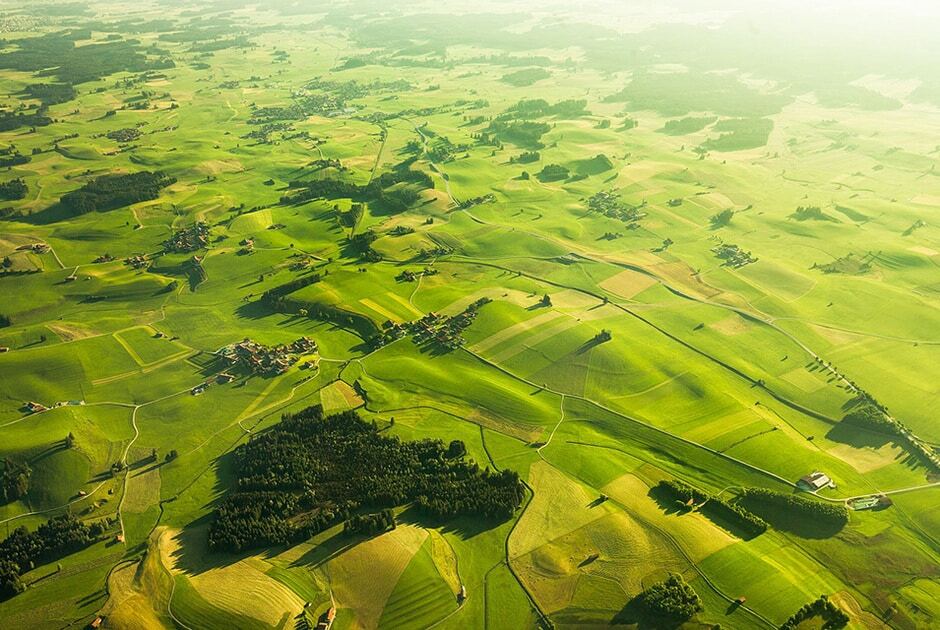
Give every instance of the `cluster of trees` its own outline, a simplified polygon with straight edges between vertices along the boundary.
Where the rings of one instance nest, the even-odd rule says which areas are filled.
[[[587,101],[583,99],[569,99],[550,104],[544,99],[524,99],[509,108],[499,117],[534,117],[552,115],[567,117],[578,117],[586,114]]]
[[[537,175],[540,181],[547,182],[567,179],[569,176],[569,169],[563,166],[556,164],[547,164]]]
[[[64,103],[72,100],[77,97],[76,91],[72,85],[64,83],[42,83],[27,85],[24,91],[29,98],[38,100],[45,106]]]
[[[364,534],[370,536],[382,533],[396,528],[396,523],[394,513],[392,509],[385,509],[379,512],[367,514],[357,514],[352,516],[344,522],[344,533],[349,534]]]
[[[729,208],[722,211],[710,217],[710,223],[713,229],[726,226],[730,224],[735,213],[734,210]]]
[[[0,168],[3,168],[22,165],[28,163],[33,159],[29,156],[23,155],[17,152],[5,153],[0,156]],[[3,131],[3,114],[0,114],[0,131]]]
[[[526,68],[504,75],[500,80],[516,87],[526,87],[531,85],[540,80],[551,77],[551,73],[543,68],[537,67],[535,68]]]
[[[835,630],[845,627],[850,620],[847,614],[830,601],[826,595],[821,595],[818,599],[803,606],[780,626],[780,630],[795,630],[803,622],[818,616],[824,620],[824,624],[820,627],[824,630]]]
[[[10,317],[4,314],[0,313],[0,328],[9,327],[12,323]],[[4,260],[8,260],[7,256]]]
[[[0,199],[9,200],[16,200],[23,199],[28,193],[28,186],[22,178],[17,178],[6,182],[0,183]]]
[[[29,483],[32,470],[26,462],[20,462],[7,458],[3,462],[3,469],[0,473],[0,504],[5,504],[19,499],[26,495],[29,489]]]
[[[0,132],[10,131],[22,127],[38,127],[51,125],[53,121],[50,117],[46,116],[44,112],[20,112],[0,111]]]
[[[138,173],[106,175],[94,178],[78,190],[67,193],[61,197],[60,204],[78,216],[89,212],[114,209],[142,201],[157,199],[160,190],[175,183],[176,179],[159,172],[142,171]]]
[[[299,277],[286,283],[272,288],[264,292],[261,297],[261,302],[272,309],[278,312],[286,312],[291,309],[287,302],[288,295],[305,287],[320,281],[321,277],[318,273],[314,273]]]
[[[418,201],[418,192],[408,188],[402,188],[392,191],[385,190],[397,184],[406,183],[433,190],[435,184],[429,174],[423,171],[412,170],[410,166],[412,159],[397,165],[394,169],[375,178],[369,184],[359,185],[331,178],[325,178],[316,180],[290,182],[289,187],[300,191],[281,197],[280,202],[284,204],[296,204],[319,198],[332,199],[342,199],[347,198],[361,202],[381,202],[394,211],[401,211]]]
[[[638,596],[637,601],[642,611],[649,617],[658,621],[665,622],[680,623],[688,620],[703,608],[699,596],[684,580],[680,575],[672,574],[665,581],[654,584],[644,591]]]
[[[757,536],[765,532],[768,528],[767,522],[739,505],[728,501],[722,498],[710,495],[690,485],[678,480],[661,480],[657,487],[660,492],[684,504],[691,500],[697,503],[702,503],[700,510],[703,514],[725,521],[744,531],[748,536]]]
[[[518,163],[523,164],[536,162],[540,160],[541,156],[540,152],[536,151],[524,151],[520,155],[510,158],[510,163]]]
[[[353,410],[325,417],[319,405],[282,418],[279,424],[236,449],[236,486],[217,509],[208,535],[211,549],[236,551],[254,547],[291,543],[303,540],[326,528],[352,518],[359,510],[386,509],[412,503],[428,518],[444,520],[463,515],[504,520],[510,518],[522,501],[524,488],[516,472],[508,471],[493,473],[464,458],[458,445],[447,447],[438,440],[405,441],[380,434],[375,424],[365,422]]]
[[[41,36],[15,39],[15,49],[0,56],[0,68],[17,70],[30,73],[43,71],[47,74],[54,75],[66,83],[77,84],[97,79],[121,71],[138,72],[175,67],[174,63],[163,53],[151,62],[140,50],[140,41],[123,40],[77,46],[74,42],[93,38],[89,29],[76,29],[45,34]],[[6,39],[0,42],[2,48],[12,47]]]
[[[18,577],[41,563],[53,561],[96,542],[104,534],[105,528],[101,523],[86,524],[67,514],[52,519],[41,525],[34,532],[30,532],[24,527],[19,527],[0,543],[0,599],[4,599],[24,590],[25,586]]]
[[[889,434],[898,438],[906,445],[907,449],[925,465],[934,471],[940,470],[940,459],[930,445],[925,443],[916,436],[900,422],[888,415],[887,408],[853,382],[849,381],[852,386],[856,388],[858,392],[854,400],[854,405],[843,418],[841,422],[877,432]]]
[[[482,142],[489,142],[490,135],[494,136],[501,142],[510,142],[519,146],[539,149],[544,146],[540,141],[541,137],[551,130],[551,126],[541,121],[521,120],[508,120],[494,119],[481,137]]]
[[[843,417],[843,422],[871,430],[882,432],[896,433],[896,428],[895,423],[875,404],[869,401],[865,401],[855,407]]]
[[[840,504],[824,502],[797,495],[785,493],[763,488],[745,488],[740,495],[740,503],[746,508],[759,514],[766,511],[785,510],[789,515],[815,522],[820,522],[841,527],[848,523],[848,510],[844,505]]]

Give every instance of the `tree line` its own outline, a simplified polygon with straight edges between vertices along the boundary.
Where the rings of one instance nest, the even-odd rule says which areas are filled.
[[[392,509],[385,509],[379,512],[368,514],[356,514],[352,516],[344,522],[344,533],[349,534],[364,534],[370,536],[380,534],[396,528],[396,520]]]
[[[848,509],[842,504],[830,503],[807,498],[799,495],[790,494],[763,488],[745,488],[740,495],[740,502],[745,507],[759,513],[781,509],[785,511],[792,516],[800,517],[808,521],[821,522],[832,525],[843,526],[848,522]]]
[[[493,472],[458,454],[462,449],[434,440],[405,441],[381,434],[374,422],[367,423],[353,410],[325,417],[319,405],[283,417],[279,424],[235,449],[236,483],[217,510],[208,535],[211,549],[232,551],[298,542],[367,510],[383,510],[412,503],[423,517],[440,522],[459,516],[473,516],[502,521],[510,518],[521,503],[525,491],[517,473],[510,471]]]
[[[94,543],[104,534],[105,526],[99,522],[88,525],[68,514],[50,519],[39,526],[36,531],[30,532],[24,527],[19,527],[0,543],[0,600],[5,599],[25,590],[25,586],[19,577],[39,564],[57,560]]]
[[[130,174],[113,174],[96,177],[77,190],[64,194],[60,199],[60,204],[74,214],[79,215],[94,211],[110,210],[142,201],[157,199],[161,189],[174,184],[177,180],[160,172],[142,171]]]
[[[835,630],[845,627],[850,620],[847,614],[832,603],[826,595],[821,595],[818,599],[803,606],[780,626],[780,630],[795,630],[803,622],[818,616],[823,618],[824,622],[821,628],[825,630]]]
[[[288,282],[272,288],[264,292],[261,297],[261,302],[265,305],[277,312],[286,312],[287,309],[286,296],[305,287],[320,281],[322,277],[316,273],[306,275],[302,276]]]
[[[740,505],[730,502],[723,498],[708,494],[690,485],[678,480],[661,480],[657,486],[659,492],[684,504],[690,501],[702,504],[699,511],[706,515],[723,520],[735,526],[751,537],[757,536],[765,532],[768,528],[768,523]]]

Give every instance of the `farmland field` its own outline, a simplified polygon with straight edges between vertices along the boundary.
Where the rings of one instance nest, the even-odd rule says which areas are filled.
[[[892,3],[596,0],[580,3],[318,0],[84,0],[0,1],[0,627],[425,629],[621,628],[940,628],[940,242],[940,10],[928,3]]]

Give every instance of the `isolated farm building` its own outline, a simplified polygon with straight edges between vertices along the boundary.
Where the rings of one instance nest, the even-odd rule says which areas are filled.
[[[104,620],[103,617],[99,616],[92,621],[89,625],[90,628],[95,629],[100,628],[102,625]]]
[[[10,351],[9,347],[4,346],[0,346],[0,353],[5,353]]]
[[[322,615],[319,622],[316,627],[317,630],[330,630],[331,627],[335,619],[336,613],[335,607],[331,606],[327,612]]]
[[[458,594],[457,598],[458,602],[462,602],[461,603],[467,599],[467,590],[464,584],[461,584],[459,593]]]
[[[836,487],[828,475],[819,471],[814,471],[814,472],[801,478],[798,482],[798,486],[805,490],[816,491],[828,486],[831,487]]]

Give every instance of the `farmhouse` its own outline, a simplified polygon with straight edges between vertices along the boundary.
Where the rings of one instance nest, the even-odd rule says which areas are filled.
[[[330,630],[331,627],[335,619],[336,613],[335,607],[331,606],[328,611],[321,616],[319,621],[316,627],[316,630]]]
[[[801,489],[809,491],[817,491],[825,487],[830,487],[834,489],[835,485],[828,475],[819,471],[815,471],[810,474],[800,478],[797,484]]]

